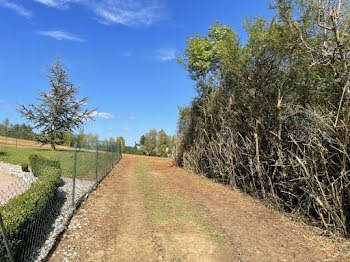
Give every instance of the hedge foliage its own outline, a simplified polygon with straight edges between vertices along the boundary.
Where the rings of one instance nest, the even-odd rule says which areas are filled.
[[[350,1],[315,1],[279,0],[270,5],[275,15],[269,20],[259,17],[244,20],[244,26],[248,36],[243,43],[231,26],[218,23],[211,26],[207,35],[198,34],[188,38],[183,56],[178,59],[195,83],[196,96],[188,107],[180,108],[175,159],[177,165],[233,186],[244,192],[272,203],[285,211],[301,214],[312,224],[321,227],[329,233],[340,233],[350,238],[350,42]]]
[[[22,163],[21,166],[22,171],[27,172],[29,172],[29,164],[27,163]]]
[[[0,207],[0,211],[2,216],[9,240],[12,251],[16,261],[20,261],[23,250],[28,249],[28,244],[41,229],[43,221],[55,198],[56,190],[59,186],[61,181],[60,176],[61,171],[58,167],[46,166],[42,168],[37,180],[32,184],[26,192],[13,198],[5,205]],[[7,255],[3,241],[0,237],[0,261],[6,261]]]
[[[59,169],[60,169],[60,163],[61,162],[49,159],[37,154],[33,154],[29,156],[29,158],[30,166],[33,173],[36,177],[41,174],[41,169],[48,166],[55,167]]]

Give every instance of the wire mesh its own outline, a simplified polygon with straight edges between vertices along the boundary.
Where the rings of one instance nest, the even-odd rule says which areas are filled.
[[[36,178],[31,174],[32,178],[18,179],[0,191],[0,215],[3,221],[4,229],[9,245],[14,261],[39,261],[44,260],[49,251],[53,246],[56,238],[69,220],[75,209],[120,160],[122,156],[119,142],[97,141],[91,141],[78,144],[73,148],[62,149],[42,163]],[[3,236],[0,235],[0,261],[11,261]]]

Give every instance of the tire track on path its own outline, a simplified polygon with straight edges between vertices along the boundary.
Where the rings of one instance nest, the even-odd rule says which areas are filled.
[[[126,155],[112,172],[81,206],[49,261],[196,261],[305,261],[349,261],[349,250],[344,239],[337,241],[321,236],[322,231],[295,222],[289,217],[277,211],[266,208],[260,201],[207,179],[174,166],[169,159]]]
[[[108,177],[100,184],[98,188],[82,205],[72,220],[68,229],[61,240],[49,261],[154,261],[157,256],[152,236],[152,232],[149,226],[142,191],[136,176],[136,169],[137,161],[129,161],[128,157],[124,157]]]

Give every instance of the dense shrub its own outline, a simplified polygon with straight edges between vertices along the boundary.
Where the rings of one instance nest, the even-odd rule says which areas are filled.
[[[37,154],[33,154],[29,156],[29,159],[31,170],[35,176],[39,176],[41,173],[42,168],[48,166],[55,167],[59,169],[60,169],[60,163],[61,162],[49,159]]]
[[[48,210],[55,199],[56,188],[57,189],[60,183],[60,169],[53,167],[45,167],[41,169],[41,174],[37,180],[30,187],[26,192],[13,198],[5,205],[0,207],[0,212],[2,215],[12,251],[17,261],[20,261],[20,252],[26,248],[27,241],[29,241],[34,238],[33,234],[38,234],[41,229],[43,221],[46,216]],[[1,238],[0,241],[0,261],[6,261],[6,251]]]
[[[295,1],[279,0],[274,7],[276,11],[275,17],[268,22],[261,18],[246,21],[245,26],[248,37],[246,44],[242,45],[231,27],[218,24],[213,25],[206,36],[197,35],[188,39],[187,46],[181,62],[195,83],[195,88],[198,94],[187,108],[180,108],[176,150],[174,155],[176,164],[233,186],[255,196],[275,203],[284,210],[301,213],[312,223],[331,231],[338,231],[349,237],[350,231],[350,60],[350,43],[348,35],[350,24],[350,4],[339,1],[338,5],[331,1],[326,4],[322,1]],[[339,15],[339,23],[333,21],[335,12]],[[322,26],[318,21],[322,16]]]
[[[27,172],[29,172],[29,167],[28,163],[22,163],[21,166],[22,171]]]

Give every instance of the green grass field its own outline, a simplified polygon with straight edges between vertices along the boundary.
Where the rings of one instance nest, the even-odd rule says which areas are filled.
[[[32,154],[37,154],[45,157],[51,159],[57,160],[61,162],[62,175],[66,177],[72,177],[73,173],[74,161],[74,151],[68,150],[64,150],[54,151],[46,149],[20,148],[8,147],[0,146],[0,161],[17,165],[21,165],[23,163],[29,163],[29,156]],[[96,152],[94,151],[89,152],[85,151],[78,151],[77,156],[77,177],[79,178],[92,180],[95,178],[96,166]],[[110,170],[112,165],[112,161],[116,158],[116,154],[111,152],[105,153],[107,152],[100,151],[98,154],[98,160],[97,162],[99,177],[102,176],[106,169]]]

